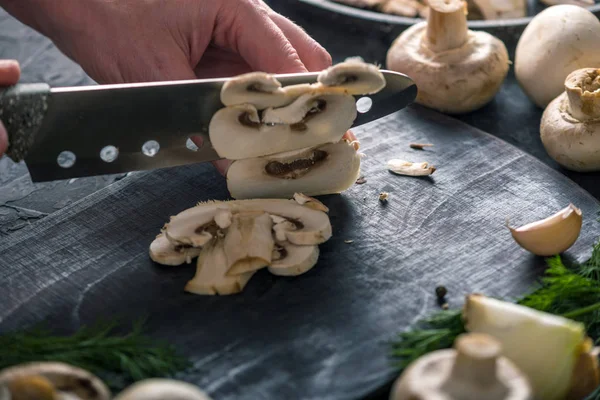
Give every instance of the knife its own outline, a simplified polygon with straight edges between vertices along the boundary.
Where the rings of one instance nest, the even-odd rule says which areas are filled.
[[[220,100],[220,92],[224,83],[232,78],[53,88],[44,83],[19,84],[0,90],[0,119],[6,127],[9,138],[8,156],[16,162],[24,160],[33,182],[40,182],[162,168],[222,159],[210,145],[208,126],[213,115],[224,106]],[[358,100],[363,97],[369,97],[373,104],[368,112],[357,114],[353,127],[365,124],[400,110],[414,101],[417,94],[417,86],[408,76],[393,71],[381,70],[387,82],[384,89],[371,96],[354,96]],[[316,82],[319,72],[312,73],[282,74],[274,75],[283,86]],[[202,136],[202,145],[199,149],[189,140],[189,136]]]

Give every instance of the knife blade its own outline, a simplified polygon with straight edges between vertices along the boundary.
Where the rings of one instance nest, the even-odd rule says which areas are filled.
[[[224,106],[220,100],[220,92],[224,83],[231,78],[54,88],[46,84],[20,84],[0,90],[0,118],[6,127],[9,135],[9,147],[7,155],[16,161],[24,160],[33,182],[39,182],[162,168],[217,160],[221,158],[210,145],[208,126],[213,115]],[[400,110],[414,101],[417,94],[416,84],[407,76],[393,71],[382,70],[387,86],[375,95],[354,97],[358,100],[363,97],[369,97],[372,103],[368,112],[358,113],[352,127],[363,125]],[[283,86],[316,82],[318,73],[274,74]],[[188,139],[192,136],[202,136],[203,144],[199,149]]]

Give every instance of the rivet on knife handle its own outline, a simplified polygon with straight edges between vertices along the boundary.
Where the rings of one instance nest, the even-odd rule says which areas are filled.
[[[50,95],[50,86],[44,83],[38,83],[34,84],[19,84],[5,88],[0,89],[0,120],[4,125],[8,133],[9,144],[7,154],[13,161],[18,162],[24,159],[34,142],[35,136],[42,123],[48,107],[48,103]]]

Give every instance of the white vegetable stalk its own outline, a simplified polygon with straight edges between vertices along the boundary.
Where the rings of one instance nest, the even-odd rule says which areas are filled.
[[[450,50],[462,47],[468,41],[467,10],[467,4],[460,0],[429,0],[430,11],[427,20],[426,42],[429,49],[436,53]]]

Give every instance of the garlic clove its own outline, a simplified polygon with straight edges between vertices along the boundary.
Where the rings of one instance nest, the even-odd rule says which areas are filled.
[[[412,176],[427,176],[432,174],[437,170],[434,166],[429,164],[426,162],[420,162],[416,163],[408,161],[397,159],[392,159],[387,162],[387,169],[394,173],[394,174]]]
[[[582,225],[582,213],[580,209],[571,204],[555,214],[539,221],[533,222],[517,228],[508,227],[514,240],[524,249],[538,256],[551,256],[559,254],[565,251],[575,243],[579,236]]]

